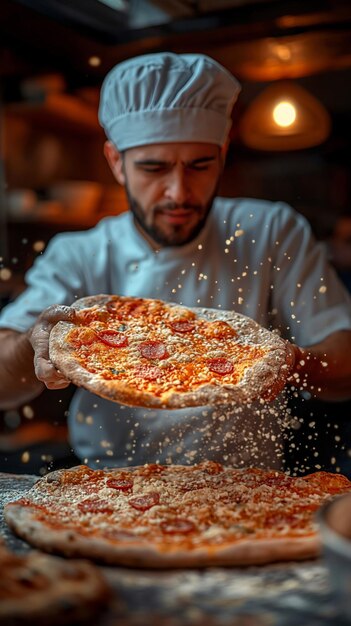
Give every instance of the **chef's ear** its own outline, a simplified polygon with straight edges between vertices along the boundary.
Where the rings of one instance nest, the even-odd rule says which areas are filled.
[[[125,183],[125,176],[123,170],[123,161],[121,153],[117,149],[112,142],[106,141],[104,145],[104,154],[110,167],[113,174],[119,184],[124,185]]]

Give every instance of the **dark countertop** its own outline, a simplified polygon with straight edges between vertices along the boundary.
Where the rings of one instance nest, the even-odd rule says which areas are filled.
[[[151,623],[155,626],[232,626],[295,626],[299,624],[306,626],[347,626],[348,622],[339,614],[338,607],[330,588],[327,571],[322,560],[316,560],[299,563],[293,562],[276,564],[267,566],[240,568],[217,568],[156,571],[117,567],[99,566],[116,593],[108,610],[94,626],[142,626]],[[35,481],[36,477],[32,475],[0,474],[0,536],[4,538],[8,547],[17,553],[24,553],[30,549],[27,543],[16,537],[7,526],[3,518],[3,507],[5,503],[20,498]]]

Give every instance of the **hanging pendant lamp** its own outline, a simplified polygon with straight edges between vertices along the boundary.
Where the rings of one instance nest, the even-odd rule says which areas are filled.
[[[328,138],[331,128],[331,120],[328,112],[320,102],[305,89],[293,82],[287,81],[281,81],[273,84],[265,89],[249,106],[240,123],[239,134],[244,144],[250,148],[266,151],[284,151],[304,149],[321,144]]]

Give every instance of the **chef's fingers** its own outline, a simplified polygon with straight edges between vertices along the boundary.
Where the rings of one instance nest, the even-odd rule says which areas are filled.
[[[34,365],[36,377],[45,384],[48,389],[62,389],[68,387],[71,382],[63,376],[48,359],[35,355],[34,358]]]
[[[76,311],[71,307],[63,305],[52,305],[43,311],[39,316],[36,322],[28,333],[29,340],[35,352],[38,352],[41,357],[49,359],[49,336],[52,329],[58,321],[62,321],[74,323],[76,319]]]
[[[293,352],[293,362],[291,367],[290,374],[288,381],[291,384],[295,384],[297,378],[299,378],[298,372],[301,368],[301,365],[306,354],[304,350],[295,344],[289,344],[289,345]]]
[[[50,331],[53,325],[40,322],[38,322],[33,329],[30,340],[34,351],[34,368],[36,377],[46,385],[50,389],[58,389],[67,387],[69,385],[69,381],[57,370],[50,360],[49,353],[49,339]]]
[[[70,306],[64,305],[52,305],[43,311],[38,317],[37,324],[40,323],[44,326],[50,326],[50,330],[58,321],[63,321],[72,323],[76,323],[77,314],[76,310]]]
[[[34,351],[34,367],[37,378],[45,384],[50,389],[59,389],[67,387],[70,383],[55,367],[50,361],[49,352],[49,339],[50,333],[54,325],[59,321],[66,321],[74,323],[76,316],[75,310],[70,307],[63,305],[53,305],[48,308],[38,317],[37,321],[29,333],[29,339]]]

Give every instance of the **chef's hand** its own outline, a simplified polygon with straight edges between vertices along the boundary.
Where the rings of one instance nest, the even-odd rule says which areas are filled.
[[[287,383],[300,391],[308,391],[309,383],[313,385],[314,379],[309,379],[313,376],[320,366],[320,357],[313,354],[313,348],[305,349],[293,344],[288,344],[292,350],[293,358],[293,363],[287,381]]]
[[[285,362],[280,369],[279,374],[269,389],[263,396],[263,400],[270,402],[274,400],[284,388],[288,382],[291,382],[291,376],[294,370],[297,358],[299,358],[300,353],[299,348],[295,345],[286,340],[285,342],[286,348],[286,355]]]
[[[64,305],[52,305],[46,309],[41,313],[33,327],[28,332],[28,338],[34,350],[34,367],[36,377],[45,384],[48,389],[62,389],[68,387],[70,383],[52,363],[49,357],[49,339],[51,330],[58,321],[62,321],[75,323],[77,315],[76,310],[71,307]]]

